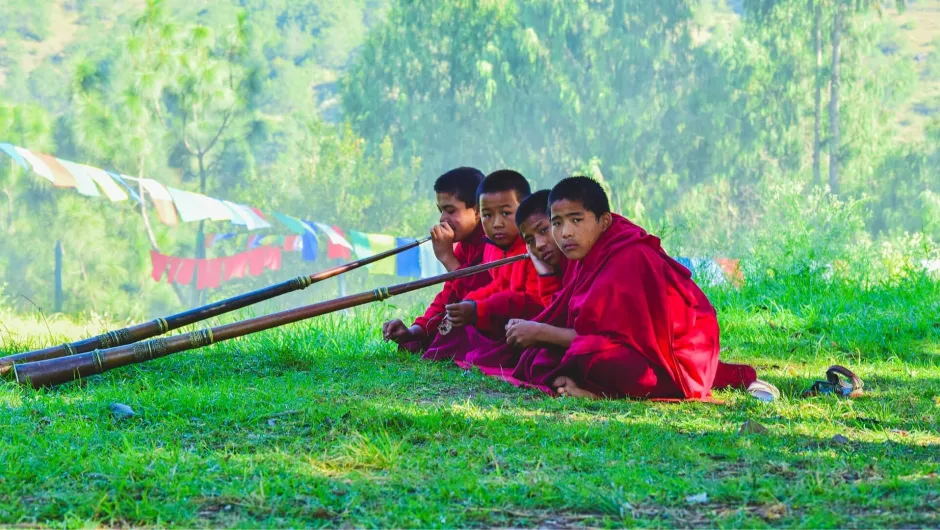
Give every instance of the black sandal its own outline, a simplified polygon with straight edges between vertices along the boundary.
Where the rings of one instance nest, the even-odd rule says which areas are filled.
[[[827,381],[816,381],[811,388],[803,392],[802,396],[805,397],[833,394],[839,397],[852,398],[858,397],[862,395],[864,386],[863,381],[850,370],[840,365],[833,365],[827,370],[826,375]]]

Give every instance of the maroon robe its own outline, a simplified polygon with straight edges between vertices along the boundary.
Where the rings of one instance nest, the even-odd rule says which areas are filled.
[[[455,346],[467,348],[463,360],[456,359],[461,366],[477,366],[486,374],[502,378],[515,384],[535,387],[553,394],[552,382],[559,376],[570,376],[583,388],[594,393],[614,397],[703,399],[709,396],[718,371],[719,331],[715,310],[692,280],[689,271],[664,252],[658,239],[619,215],[614,215],[613,222],[583,260],[570,264],[565,273],[564,286],[547,309],[532,320],[559,327],[574,329],[578,335],[568,349],[539,346],[523,350],[487,339],[469,327],[454,335]],[[721,385],[742,386],[749,382],[741,379],[754,372],[723,365]]]

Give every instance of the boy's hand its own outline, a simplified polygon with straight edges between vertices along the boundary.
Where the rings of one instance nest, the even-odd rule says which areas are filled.
[[[535,269],[539,275],[549,275],[555,272],[552,267],[540,259],[537,254],[529,252],[529,256]]]
[[[417,339],[420,335],[422,330],[419,326],[406,327],[400,319],[396,319],[383,323],[383,336],[384,340],[399,343],[406,342]]]
[[[477,315],[475,302],[471,301],[464,301],[458,303],[446,305],[445,308],[448,320],[456,327],[460,327],[472,324],[476,322]]]
[[[506,326],[506,341],[508,345],[524,348],[529,348],[535,345],[539,342],[539,334],[542,324],[535,322],[519,319],[511,319]]]
[[[448,272],[452,272],[461,266],[454,254],[455,231],[446,223],[441,223],[432,227],[430,234],[432,239],[432,245],[435,256],[444,266]]]

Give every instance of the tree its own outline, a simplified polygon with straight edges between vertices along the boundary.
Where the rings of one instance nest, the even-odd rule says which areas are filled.
[[[219,174],[228,142],[239,143],[252,127],[251,98],[259,91],[258,72],[248,59],[251,48],[251,29],[245,12],[238,13],[235,22],[219,33],[201,24],[193,24],[179,28],[168,17],[161,0],[148,0],[146,11],[135,23],[134,32],[128,44],[129,49],[136,58],[135,65],[141,80],[142,90],[148,97],[158,121],[165,127],[170,145],[181,147],[186,156],[195,164],[195,168],[183,167],[184,171],[193,171],[198,180],[198,191],[204,194],[210,191],[210,178]],[[200,221],[194,245],[195,258],[205,258],[205,221]],[[197,306],[202,292],[193,289],[192,303]]]

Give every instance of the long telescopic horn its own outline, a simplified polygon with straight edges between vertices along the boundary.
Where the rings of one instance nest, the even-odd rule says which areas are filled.
[[[329,313],[369,303],[451,280],[475,274],[525,259],[529,256],[523,254],[425,279],[335,299],[273,314],[175,336],[150,340],[103,350],[99,350],[53,359],[14,365],[12,371],[17,382],[38,388],[54,386],[107,371],[119,367],[142,362],[277,327]]]
[[[0,358],[0,376],[7,375],[14,364],[58,358],[92,351],[98,349],[106,349],[136,342],[169,332],[184,326],[233,311],[295,291],[304,289],[311,285],[386,258],[415,247],[428,241],[430,236],[420,240],[362,259],[331,268],[311,275],[301,276],[277,284],[172,315],[103,334],[90,338],[49,348],[21,353]]]

